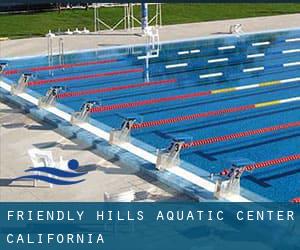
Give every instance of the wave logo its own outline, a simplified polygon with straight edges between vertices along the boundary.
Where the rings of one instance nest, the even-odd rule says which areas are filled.
[[[71,180],[71,179],[83,176],[84,175],[88,173],[84,172],[86,173],[79,173],[75,171],[79,168],[79,164],[77,160],[73,159],[67,162],[67,164],[70,171],[63,170],[53,167],[40,167],[30,168],[24,171],[27,173],[38,172],[39,174],[26,175],[13,179],[13,181],[17,181],[26,179],[27,180],[29,179],[43,181],[51,184],[60,185],[72,185],[80,183],[86,180],[85,179],[73,180]],[[42,174],[48,174],[46,175],[40,175]]]

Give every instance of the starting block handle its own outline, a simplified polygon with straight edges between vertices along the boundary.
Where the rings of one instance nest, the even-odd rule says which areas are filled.
[[[219,199],[221,198],[225,198],[232,195],[240,195],[240,183],[241,177],[242,175],[245,171],[244,167],[236,167],[232,166],[230,170],[224,170],[220,173],[220,177],[224,176],[227,178],[221,178],[216,181],[215,188],[214,196]]]
[[[26,88],[28,85],[29,81],[32,76],[32,74],[30,73],[23,73],[20,77],[18,81],[18,83],[13,85],[11,91],[12,94],[16,94],[23,93]]]
[[[170,146],[166,149],[159,151],[157,158],[156,167],[156,169],[160,170],[162,169],[166,169],[171,167],[180,165],[180,154],[182,147],[185,142],[184,140],[173,140]]]
[[[86,122],[88,121],[91,110],[95,105],[99,105],[99,102],[97,101],[88,101],[82,105],[80,109],[80,112],[76,112],[72,115],[71,119],[71,123],[75,124],[81,122]]]
[[[131,130],[133,124],[135,123],[136,119],[137,118],[126,118],[123,122],[121,126],[121,130]]]
[[[0,62],[0,74],[2,74],[6,67],[7,67],[8,63],[2,62]]]
[[[47,92],[45,96],[39,99],[39,107],[45,107],[53,105],[55,102],[56,98],[60,91],[64,90],[66,89],[62,86],[52,86]]]
[[[131,141],[130,140],[130,138],[132,127],[137,120],[137,118],[133,117],[127,117],[129,118],[125,118],[124,121],[123,121],[120,129],[113,129],[110,133],[110,138],[109,140],[110,144],[118,144]]]

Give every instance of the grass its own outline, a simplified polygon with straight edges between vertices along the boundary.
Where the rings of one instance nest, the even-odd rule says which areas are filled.
[[[163,4],[162,10],[163,14],[163,25],[172,24],[198,22],[205,21],[231,19],[247,17],[254,17],[296,13],[300,13],[300,4]],[[93,31],[93,9],[83,10],[73,9],[75,10],[56,11],[31,14],[22,14],[10,15],[4,14],[0,15],[0,37],[17,38],[35,36],[42,36],[50,30],[54,31],[70,29],[72,30],[76,28],[83,29],[83,26]],[[123,8],[109,8],[101,9],[101,16],[108,24],[112,25],[118,21],[123,15]],[[139,7],[135,7],[136,16],[139,16]],[[154,9],[152,5],[150,8],[150,15],[154,14]]]

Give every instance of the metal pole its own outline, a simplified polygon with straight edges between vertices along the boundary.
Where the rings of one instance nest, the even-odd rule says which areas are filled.
[[[59,38],[59,61],[60,65],[64,65],[64,42],[63,38]]]
[[[130,3],[128,3],[127,8],[127,29],[130,29],[131,28],[131,24],[130,20],[131,16]]]
[[[95,2],[94,7],[94,31],[97,32],[98,31],[97,24],[98,21],[96,20],[98,19],[97,12],[97,5]]]
[[[159,19],[160,27],[162,27],[162,5],[160,2],[159,7]]]
[[[145,31],[148,27],[148,4],[146,3],[142,3],[141,6],[141,13],[142,27],[142,31]]]
[[[49,35],[47,40],[48,48],[48,65],[51,66],[53,65],[53,46],[52,41],[53,43],[53,38],[50,36]],[[49,68],[49,75],[53,74],[52,73],[52,72]]]

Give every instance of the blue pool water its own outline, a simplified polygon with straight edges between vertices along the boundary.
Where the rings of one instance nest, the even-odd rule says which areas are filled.
[[[50,70],[35,70],[48,65],[48,57],[37,57],[8,59],[7,71],[18,69],[16,73],[4,76],[16,82],[22,72],[33,71],[34,75],[31,82],[47,81],[28,87],[42,96],[52,86],[65,86],[69,92],[125,86],[155,81],[173,79],[173,83],[119,89],[98,93],[58,99],[57,102],[66,106],[70,112],[78,111],[84,102],[96,99],[103,106],[148,100],[250,85],[295,78],[299,79],[291,82],[235,91],[188,98],[179,98],[175,100],[118,109],[90,114],[92,118],[112,128],[119,128],[125,115],[132,113],[140,115],[144,122],[236,107],[291,98],[300,96],[300,30],[299,29],[234,36],[223,36],[204,39],[166,43],[161,45],[159,57],[150,59],[148,68],[144,59],[137,58],[146,54],[147,46],[124,47],[98,51],[78,52],[65,55],[65,65],[83,63],[82,65]],[[252,109],[245,111],[207,117],[134,130],[132,136],[158,149],[167,147],[174,136],[181,134],[189,136],[196,140],[300,121],[300,100],[287,103]],[[300,127],[295,127],[278,131],[185,149],[181,153],[181,159],[209,172],[217,172],[229,167],[231,161],[241,158],[245,158],[255,162],[260,162],[300,153]],[[243,175],[241,183],[243,187],[268,199],[279,201],[287,201],[300,195],[300,161],[296,161],[261,169]],[[101,77],[92,77],[93,74],[115,72]],[[88,64],[88,62],[113,60],[102,64]],[[59,59],[55,56],[53,65],[58,65]],[[59,79],[54,82],[46,82],[53,79]],[[218,74],[209,78],[208,74]],[[149,79],[145,79],[148,71]],[[81,76],[92,76],[87,78]]]

